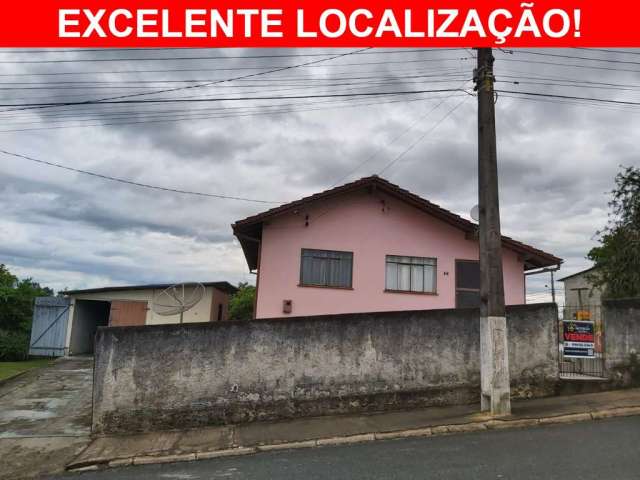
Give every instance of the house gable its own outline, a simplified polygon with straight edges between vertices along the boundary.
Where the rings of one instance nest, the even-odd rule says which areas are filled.
[[[232,226],[234,234],[238,237],[250,270],[255,270],[258,266],[259,245],[263,234],[263,226],[283,215],[302,215],[305,222],[311,222],[310,209],[327,208],[332,204],[331,200],[356,192],[364,192],[370,195],[386,195],[409,205],[461,231],[470,238],[474,238],[477,230],[477,225],[410,192],[377,176],[364,178],[272,209],[237,222]],[[561,264],[562,259],[507,237],[502,236],[503,246],[518,254],[524,263],[526,270]]]

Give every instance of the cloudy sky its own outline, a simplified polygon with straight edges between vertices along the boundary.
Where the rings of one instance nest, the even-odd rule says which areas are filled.
[[[0,150],[150,185],[272,202],[289,201],[374,172],[465,217],[477,199],[477,158],[476,99],[469,94],[475,53],[468,49],[391,51],[383,48],[332,58],[354,50],[301,49],[295,50],[162,50],[42,51],[0,50]],[[620,165],[639,165],[640,110],[638,106],[551,97],[555,95],[639,102],[640,98],[640,51],[558,49],[496,51],[498,152],[503,233],[566,259],[559,276],[590,266],[584,256],[595,243],[594,233],[606,223],[608,194]],[[109,181],[0,153],[0,260],[21,277],[28,276],[55,289],[192,280],[253,281],[229,226],[234,221],[276,205],[158,191]],[[67,103],[124,96],[126,100],[191,99],[187,102],[63,105]],[[547,275],[529,281],[529,300],[547,299]],[[240,80],[212,83],[259,73]]]

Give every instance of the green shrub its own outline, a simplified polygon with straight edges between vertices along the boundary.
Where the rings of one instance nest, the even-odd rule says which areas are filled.
[[[253,317],[253,312],[256,293],[256,288],[248,283],[240,283],[238,286],[238,291],[231,298],[229,308],[229,320],[251,320]]]
[[[27,359],[29,346],[30,337],[29,333],[16,330],[0,330],[0,361],[21,361]]]

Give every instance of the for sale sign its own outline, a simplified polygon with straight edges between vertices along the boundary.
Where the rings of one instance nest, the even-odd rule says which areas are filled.
[[[564,357],[573,358],[594,358],[595,344],[595,331],[593,322],[583,321],[577,321],[572,320],[563,322],[563,353]]]

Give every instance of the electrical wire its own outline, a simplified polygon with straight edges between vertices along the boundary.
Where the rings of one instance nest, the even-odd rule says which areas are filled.
[[[598,102],[617,105],[627,105],[636,106],[640,105],[640,102],[629,101],[608,99],[575,96],[554,94],[537,92],[512,91],[510,90],[497,90],[497,92],[502,93],[523,95],[530,96],[537,96],[541,97],[562,99],[575,100],[580,100],[594,102]]]
[[[321,108],[298,108],[284,109],[269,111],[262,111],[222,115],[202,116],[185,115],[181,116],[172,116],[161,118],[131,121],[115,122],[108,123],[103,122],[94,124],[84,123],[73,125],[51,126],[4,130],[0,130],[0,133],[12,133],[32,131],[53,130],[72,128],[85,128],[90,127],[115,126],[155,123],[164,123],[188,120],[207,120],[228,118],[249,117],[268,115],[277,115],[289,113],[293,113],[310,112],[324,110],[344,108],[351,108],[367,106],[377,106],[385,104],[414,102],[432,99],[434,97],[421,97],[413,99],[404,97],[398,100],[392,100],[380,102],[361,103],[337,105]]]
[[[545,52],[530,51],[520,50],[514,50],[513,52],[519,55],[523,54],[526,55],[544,56],[548,57],[569,59],[578,60],[582,60],[621,64],[640,65],[640,62],[636,61],[610,59],[596,58],[584,56],[567,55]]]
[[[451,115],[467,100],[468,96],[465,96],[460,102],[455,105],[429,129],[421,135],[404,150],[378,172],[378,175],[382,175],[386,171],[394,165],[408,153],[431,133],[440,125]]]
[[[274,96],[244,97],[220,97],[198,98],[180,98],[172,99],[168,98],[156,99],[132,100],[125,99],[111,100],[98,100],[79,102],[60,102],[17,104],[0,104],[0,107],[27,107],[84,105],[105,104],[151,104],[174,103],[212,102],[233,101],[275,100],[326,98],[349,97],[366,96],[409,95],[425,93],[442,93],[459,91],[461,89],[447,88],[445,89],[434,89],[414,90],[375,92],[345,93],[312,95]]]
[[[185,68],[171,69],[149,70],[92,71],[70,72],[65,71],[59,72],[40,72],[0,74],[0,77],[31,76],[49,76],[72,75],[104,75],[115,74],[119,75],[126,74],[154,73],[199,72],[214,72],[251,70],[286,69],[285,67],[294,68],[294,65],[284,66],[260,66],[217,68]],[[331,67],[348,67],[368,65],[394,65],[399,64],[403,65],[413,63],[422,63],[460,61],[470,60],[470,57],[456,57],[454,58],[438,58],[390,61],[361,62],[355,63],[342,63]],[[324,68],[328,66],[307,65],[303,68]],[[300,67],[299,64],[296,68]]]
[[[77,104],[88,103],[97,103],[101,102],[119,100],[148,95],[152,95],[164,93],[169,93],[183,90],[206,87],[236,80],[240,80],[254,77],[293,69],[308,66],[315,65],[320,63],[337,59],[363,52],[371,49],[373,47],[368,47],[340,54],[330,57],[311,61],[299,64],[280,67],[263,72],[259,72],[245,75],[238,77],[211,82],[186,86],[140,93],[90,100]],[[49,108],[57,105],[42,105],[34,108]],[[76,102],[69,102],[68,105],[76,104]]]
[[[249,59],[292,58],[331,56],[337,54],[334,52],[319,52],[313,53],[273,54],[247,55],[213,55],[170,57],[131,57],[109,58],[96,58],[33,60],[0,60],[0,64],[33,64],[78,63],[89,63],[112,62],[133,61],[137,62],[146,61],[172,61],[205,60],[226,60]],[[422,49],[404,49],[366,52],[370,55],[399,54],[410,53],[421,53],[448,50],[462,50],[458,48],[443,49],[433,48],[426,48]],[[0,50],[0,55],[10,53],[19,53],[26,54],[35,52],[27,50],[22,52]],[[111,49],[87,49],[87,51],[109,53]],[[66,51],[58,50],[54,52],[39,50],[40,53],[67,53]],[[176,48],[179,50],[188,51],[197,50],[209,50],[205,49]],[[163,49],[156,49],[152,51],[158,51]],[[79,52],[82,50],[73,50]]]
[[[365,159],[348,172],[333,183],[330,188],[332,188],[341,183],[366,164],[373,160],[380,152],[387,148],[409,132],[425,119],[429,116],[447,100],[453,95],[446,96],[431,109],[422,115],[406,128],[398,135],[388,142],[383,146],[379,148],[372,154]],[[461,90],[467,82],[466,80],[459,87]]]
[[[143,188],[188,195],[193,195],[203,197],[207,197],[230,200],[267,204],[279,204],[283,202],[250,198],[212,193],[199,192],[159,186],[145,183],[137,182],[125,179],[76,168],[54,162],[39,159],[26,155],[8,151],[0,148],[0,153],[5,155],[14,157],[37,163],[70,171],[111,181]]]

